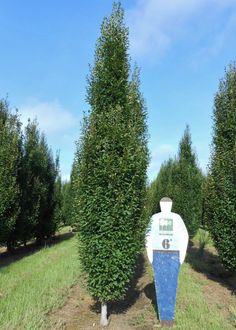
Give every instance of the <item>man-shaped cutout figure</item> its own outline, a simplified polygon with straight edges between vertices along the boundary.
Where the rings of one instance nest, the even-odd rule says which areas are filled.
[[[182,218],[178,214],[171,212],[172,204],[172,199],[165,197],[161,199],[160,204],[161,212],[153,215],[151,219],[151,227],[146,238],[146,245],[148,258],[153,267],[154,273],[156,294],[160,324],[163,326],[173,326],[174,322],[174,316],[176,297],[176,293],[178,282],[179,269],[185,258],[188,242],[188,233]]]

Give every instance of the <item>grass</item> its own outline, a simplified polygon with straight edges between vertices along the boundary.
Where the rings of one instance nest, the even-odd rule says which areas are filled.
[[[221,312],[219,306],[220,302],[211,303],[207,301],[206,297],[204,295],[204,286],[208,284],[208,280],[204,278],[199,278],[199,276],[192,270],[190,265],[186,263],[182,267],[179,282],[178,295],[177,299],[176,314],[176,320],[177,324],[176,329],[180,329],[182,330],[186,329],[196,330],[194,329],[210,330],[235,329],[232,323],[229,319],[228,321],[225,317]]]
[[[176,324],[175,329],[186,330],[223,330],[231,330],[235,329],[236,323],[236,311],[235,307],[229,306],[230,317],[227,318],[225,314],[221,310],[221,301],[217,301],[214,303],[207,301],[206,297],[204,294],[204,287],[209,284],[209,280],[203,277],[199,277],[197,273],[196,274],[188,263],[184,263],[181,269],[177,294],[175,318]],[[136,326],[140,324],[140,318],[143,324],[147,323],[151,317],[153,320],[153,326],[158,328],[156,311],[154,305],[149,314],[145,315],[145,320],[143,320],[144,314],[137,316],[136,323],[134,319],[132,323]],[[164,327],[161,329],[170,329]],[[151,273],[151,268],[149,265],[150,271]]]
[[[236,309],[234,304],[233,295],[229,301],[221,300],[227,296],[221,296],[222,292],[220,289],[219,294],[214,295],[215,299],[209,299],[209,293],[212,290],[217,290],[218,286],[206,277],[202,276],[195,271],[190,264],[186,262],[182,265],[180,273],[178,290],[177,291],[177,297],[175,318],[176,324],[175,329],[186,330],[223,330],[232,330],[236,328]],[[130,324],[136,329],[155,329],[159,327],[156,309],[154,304],[149,304],[144,303],[142,309],[136,311],[135,316],[132,317]],[[148,278],[146,279],[146,283],[151,283],[153,274],[152,267],[147,263],[147,270]],[[152,320],[152,324],[150,324],[150,320]],[[161,328],[165,330],[169,328]],[[200,258],[198,254],[196,255]]]
[[[77,256],[76,238],[73,237],[51,246],[53,247],[44,248],[35,253],[13,262],[8,266],[0,268],[0,329],[9,330],[35,330],[52,328],[50,324],[49,316],[66,302],[69,294],[69,289],[76,283],[81,283],[79,262]],[[209,300],[206,294],[206,287],[211,288],[212,282],[204,276],[200,276],[192,267],[189,263],[185,262],[181,268],[177,298],[175,321],[176,319],[176,329],[187,330],[220,330],[235,329],[236,325],[236,311],[234,302],[232,299],[229,304],[222,304],[220,297],[217,301]],[[151,302],[150,298],[141,288],[142,292],[136,303],[128,308],[126,316],[129,320],[129,324],[135,329],[149,329],[158,326],[158,322],[155,307]],[[148,265],[145,279],[143,285],[144,288],[152,283],[152,270],[150,265]],[[120,313],[118,317],[121,323],[126,314]],[[76,309],[76,317],[79,323],[83,320],[78,318],[78,312]],[[84,324],[90,324],[91,320],[86,319]],[[86,313],[83,318],[89,317],[90,314]],[[69,317],[74,318],[73,311]],[[83,294],[80,298],[84,303]],[[228,314],[224,312],[228,307]],[[153,295],[155,295],[153,287]]]
[[[47,315],[51,310],[56,309],[63,304],[68,294],[69,288],[77,282],[80,271],[80,267],[77,256],[76,238],[74,237],[63,241],[51,247],[44,248],[33,254],[0,269],[0,329],[8,330],[17,329],[31,330],[46,329],[48,321]]]
[[[210,236],[209,232],[203,229],[199,228],[197,235],[197,236],[199,243],[199,250],[202,252],[207,246],[210,242],[211,239]]]
[[[230,306],[229,308],[230,316],[230,318],[229,316],[231,322],[234,324],[234,325],[236,329],[236,307],[234,306]]]
[[[200,329],[203,330],[220,330],[235,329],[236,323],[236,309],[229,306],[230,317],[227,318],[223,308],[225,310],[224,301],[216,301],[213,303],[206,298],[205,291],[205,287],[212,283],[211,281],[205,277],[200,277],[194,269],[201,269],[202,272],[210,272],[212,265],[203,259],[202,260],[203,251],[205,250],[215,255],[216,251],[214,247],[213,242],[208,232],[202,229],[199,229],[193,240],[198,246],[198,253],[195,254],[194,260],[191,258],[191,264],[186,262],[182,265],[179,280],[179,284],[178,288],[175,319],[176,321],[176,329],[187,330],[187,329],[196,330]]]
[[[209,232],[201,228],[200,227],[196,234],[193,240],[198,243],[199,249],[199,254],[202,255],[204,250],[207,248],[213,248],[213,242],[210,236]]]

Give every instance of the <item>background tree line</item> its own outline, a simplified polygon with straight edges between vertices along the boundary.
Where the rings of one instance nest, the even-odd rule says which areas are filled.
[[[66,224],[66,208],[63,196],[67,194],[66,185],[62,184],[59,171],[59,159],[58,154],[54,160],[51,149],[48,147],[45,135],[41,133],[36,120],[29,120],[23,132],[21,120],[18,113],[10,111],[9,105],[6,100],[0,100],[0,245],[6,246],[10,249],[14,248],[18,243],[25,243],[35,237],[38,242],[53,235],[60,224]]]
[[[194,235],[202,222],[202,212],[203,190],[204,176],[197,162],[197,157],[192,148],[191,136],[189,127],[187,125],[182,138],[179,144],[179,150],[177,156],[169,159],[162,164],[159,172],[155,180],[150,185],[148,191],[148,203],[147,205],[149,216],[160,211],[160,207],[159,202],[162,197],[167,196],[173,200],[173,212],[180,214],[183,218],[187,227],[190,236]]]

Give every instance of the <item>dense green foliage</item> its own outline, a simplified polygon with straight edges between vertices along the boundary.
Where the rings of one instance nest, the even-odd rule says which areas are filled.
[[[74,198],[73,181],[71,176],[71,179],[68,183],[67,181],[62,183],[62,204],[61,208],[62,222],[64,225],[73,227],[75,229],[77,226],[76,217],[74,214],[74,206],[73,202]]]
[[[152,182],[148,188],[147,197],[148,195],[147,201],[147,205],[149,216],[150,217],[155,213],[160,212],[160,205],[159,203],[162,197],[167,196],[173,199],[174,197],[173,193],[174,194],[173,190],[174,188],[173,175],[173,171],[175,171],[177,166],[177,161],[171,159],[166,160],[161,166],[160,170],[156,179]]]
[[[64,199],[63,190],[64,183],[62,182],[61,177],[59,174],[59,155],[56,162],[57,177],[55,181],[54,193],[56,205],[55,204],[54,217],[54,223],[55,223],[57,228],[60,229],[58,228],[65,225],[65,223],[63,217],[63,203]]]
[[[39,215],[40,201],[40,182],[38,176],[36,172],[40,166],[39,161],[39,151],[38,149],[40,137],[36,122],[29,122],[25,130],[24,147],[22,173],[22,180],[21,185],[22,195],[21,212],[17,222],[16,230],[17,232],[17,236],[22,242],[26,242],[34,237],[34,230],[38,220]]]
[[[146,222],[143,213],[143,209],[146,190],[146,170],[148,161],[146,119],[146,113],[143,99],[139,91],[139,76],[137,68],[129,81],[130,70],[128,52],[128,31],[124,24],[124,14],[120,4],[115,4],[111,16],[104,19],[101,29],[101,35],[98,41],[95,56],[95,63],[91,71],[88,81],[87,99],[91,107],[91,112],[84,122],[82,137],[79,142],[74,164],[73,188],[76,193],[74,200],[74,209],[79,225],[79,253],[82,265],[88,276],[88,286],[92,295],[102,302],[121,298],[125,292],[131,276],[134,270],[136,258],[144,242]]]
[[[162,197],[167,196],[173,199],[173,211],[181,215],[191,236],[195,234],[201,223],[202,219],[203,186],[204,178],[197,164],[196,156],[192,149],[191,144],[192,144],[190,132],[188,127],[188,125],[180,142],[178,155],[176,159],[170,159],[163,164],[157,177],[149,189],[150,199],[148,203],[150,211],[150,215],[160,211],[160,207],[159,202]]]
[[[19,119],[17,114],[10,114],[8,103],[4,100],[0,100],[0,245],[8,245],[10,248],[12,244],[14,230],[17,219],[20,213],[20,200],[21,194],[19,180],[20,182],[20,170],[22,154],[21,145],[22,142]]]
[[[37,220],[35,228],[35,236],[39,242],[40,241],[45,238],[49,237],[55,232],[57,227],[56,220],[54,216],[56,205],[55,184],[57,176],[57,170],[55,162],[54,162],[51,150],[48,148],[45,137],[45,136],[41,134],[39,142],[36,148],[35,161],[31,169],[32,170],[32,174],[31,178],[34,178],[38,184],[37,189],[38,207],[38,211]]]
[[[184,220],[190,235],[193,236],[196,232],[200,225],[202,221],[203,184],[204,179],[202,173],[197,164],[196,157],[195,153],[192,150],[191,143],[191,137],[188,126],[184,133],[182,140],[180,141],[178,159],[176,173],[174,173],[174,182],[176,182],[174,192],[175,200],[175,204],[174,208],[175,212],[181,214]]]
[[[218,92],[215,97],[213,136],[212,151],[206,190],[205,202],[204,209],[205,219],[216,247],[222,260],[227,268],[232,270],[236,270],[236,183],[236,65],[231,65],[226,72],[225,78],[220,83]]]
[[[75,156],[75,158],[72,167],[71,173],[70,180],[69,182],[64,182],[62,186],[62,206],[61,210],[62,214],[62,221],[65,225],[69,225],[75,229],[78,227],[78,221],[79,223],[78,214],[78,207],[77,203],[74,202],[76,198],[77,192],[77,160]]]
[[[60,193],[61,186],[57,189],[60,180],[58,168],[59,164],[59,160],[54,161],[51,150],[48,148],[45,136],[40,133],[36,122],[29,121],[25,129],[25,135],[21,130],[21,124],[17,113],[13,114],[9,109],[7,101],[0,101],[0,245],[7,245],[10,250],[19,243],[25,243],[29,240],[35,237],[39,241],[52,235],[55,231],[60,220]]]

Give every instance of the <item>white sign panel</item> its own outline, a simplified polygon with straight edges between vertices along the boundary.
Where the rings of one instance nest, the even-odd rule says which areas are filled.
[[[184,261],[185,256],[188,242],[188,235],[187,230],[182,219],[178,214],[171,212],[161,212],[152,216],[151,221],[151,229],[147,236],[147,251],[150,262],[152,263],[152,258],[153,250],[170,251],[180,251],[180,264]]]

